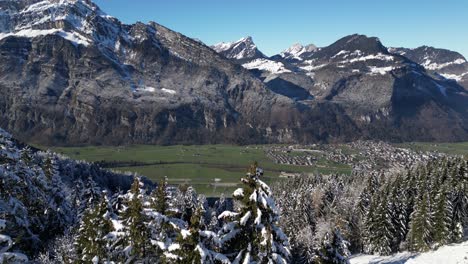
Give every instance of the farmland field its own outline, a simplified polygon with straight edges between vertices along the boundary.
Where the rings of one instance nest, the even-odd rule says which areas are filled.
[[[269,183],[280,180],[279,176],[281,172],[303,172],[310,173],[317,172],[328,173],[332,172],[343,173],[348,173],[352,170],[346,165],[333,163],[323,160],[318,163],[316,167],[311,167],[276,164],[265,155],[263,146],[233,146],[229,145],[173,146],[136,145],[124,147],[101,147],[95,146],[85,147],[53,148],[53,150],[75,159],[97,162],[103,161],[114,162],[113,170],[136,172],[157,182],[167,175],[170,184],[186,184],[194,186],[198,192],[210,196],[217,196],[224,192],[227,196],[234,190],[250,164],[256,160],[265,171],[264,180]]]

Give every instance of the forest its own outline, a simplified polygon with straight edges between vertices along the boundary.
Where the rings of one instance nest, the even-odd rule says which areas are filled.
[[[242,187],[234,191],[231,197],[208,199],[190,186],[172,186],[163,180],[156,185],[143,177],[133,174],[120,174],[99,168],[96,164],[71,160],[63,156],[38,150],[18,142],[5,132],[0,132],[0,263],[277,263],[347,263],[350,254],[363,253],[385,255],[403,251],[422,252],[436,249],[442,245],[464,241],[468,227],[468,161],[462,157],[448,156],[417,164],[402,171],[363,172],[350,174],[308,174],[275,183],[270,187],[262,181],[264,174],[260,164],[252,163],[241,180]]]

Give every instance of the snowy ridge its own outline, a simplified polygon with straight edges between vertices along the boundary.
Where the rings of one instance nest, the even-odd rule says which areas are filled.
[[[443,246],[436,250],[419,254],[416,253],[404,252],[389,256],[361,255],[352,256],[349,260],[351,264],[395,264],[399,263],[414,264],[457,264],[468,263],[468,242],[463,242],[465,243]]]
[[[445,63],[436,63],[431,61],[431,59],[427,58],[426,59],[422,65],[423,66],[427,69],[432,70],[437,70],[442,69],[449,66],[454,65],[458,65],[463,64],[468,62],[464,59],[457,59],[453,61]]]
[[[468,72],[466,72],[462,74],[456,74],[442,73],[438,74],[442,76],[445,77],[443,78],[454,80],[458,82],[464,79],[465,76],[468,76]]]
[[[317,48],[316,46],[312,44],[305,46],[302,45],[298,43],[297,43],[295,44],[294,44],[290,47],[279,54],[282,57],[286,59],[293,59],[302,60],[301,55],[308,52],[312,52],[318,49]]]
[[[244,37],[237,41],[233,42],[223,42],[216,44],[211,47],[213,49],[217,52],[224,55],[226,58],[231,59],[239,60],[248,59],[253,59],[261,57],[267,57],[258,50],[256,45],[253,41],[251,37]]]
[[[76,45],[83,45],[88,46],[95,42],[113,49],[118,46],[117,41],[120,36],[124,39],[129,39],[129,36],[120,28],[120,24],[112,17],[103,12],[89,0],[47,0],[32,4],[17,12],[10,10],[4,11],[3,19],[0,22],[0,39],[12,36],[32,38],[48,35],[56,35],[60,36]]]
[[[290,70],[286,69],[284,64],[282,63],[267,59],[257,59],[250,62],[243,64],[242,66],[247,69],[257,69],[263,71],[267,71],[274,74],[284,73],[291,72]]]

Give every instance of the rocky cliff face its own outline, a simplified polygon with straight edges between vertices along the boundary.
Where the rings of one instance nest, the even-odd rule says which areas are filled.
[[[428,71],[445,79],[454,81],[458,83],[468,90],[468,62],[462,55],[456,52],[444,49],[438,49],[433,47],[424,46],[413,49],[401,48],[390,48],[389,50],[394,53],[402,55],[423,66]]]
[[[453,52],[448,57],[447,52],[440,51],[429,53],[426,48],[425,56],[412,51],[413,56],[407,56],[409,49],[404,53],[402,49],[388,49],[376,38],[359,35],[352,35],[343,38],[327,47],[306,49],[297,44],[281,54],[265,59],[255,59],[243,62],[243,66],[257,75],[274,92],[291,98],[313,108],[317,104],[333,105],[340,108],[359,130],[361,134],[372,138],[383,138],[394,140],[416,138],[428,140],[466,139],[468,111],[468,95],[462,87],[463,83],[448,79],[448,72],[463,72],[466,62],[464,58]],[[442,69],[445,74],[433,70]],[[427,58],[423,62],[420,57]]]
[[[8,1],[2,0],[0,7],[0,125],[27,142],[69,145],[85,144],[174,143],[253,143],[286,142],[342,141],[360,138],[373,138],[395,140],[454,140],[467,139],[466,115],[466,93],[455,83],[429,76],[422,67],[399,55],[391,54],[380,44],[374,42],[362,48],[361,43],[343,39],[344,46],[318,49],[309,48],[293,60],[268,58],[245,45],[238,49],[248,55],[243,67],[199,42],[155,23],[126,25],[103,12],[89,0],[34,0]]]

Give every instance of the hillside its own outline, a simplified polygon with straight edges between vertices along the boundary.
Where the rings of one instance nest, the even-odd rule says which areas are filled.
[[[381,256],[363,255],[351,256],[349,260],[351,264],[424,264],[438,264],[442,263],[447,264],[459,264],[468,262],[468,242],[457,244],[452,244],[447,246],[443,246],[434,251],[418,254],[406,252],[400,253],[390,256]]]

